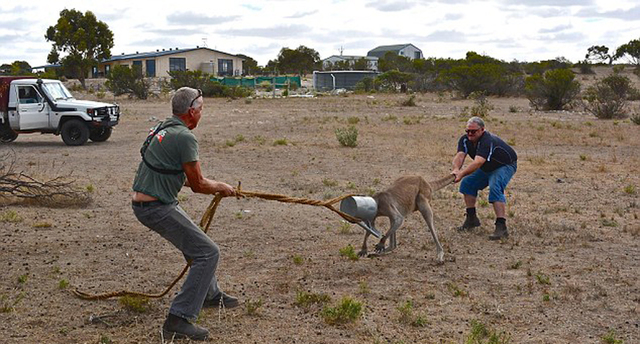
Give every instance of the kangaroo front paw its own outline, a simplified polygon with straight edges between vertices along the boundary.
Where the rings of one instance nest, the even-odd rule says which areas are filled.
[[[380,244],[376,244],[375,248],[375,252],[378,254],[380,254],[385,253],[386,249],[383,243],[378,243]]]

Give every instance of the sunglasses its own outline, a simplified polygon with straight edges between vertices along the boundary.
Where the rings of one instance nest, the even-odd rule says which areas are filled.
[[[198,94],[191,102],[189,107],[192,108],[195,101],[202,96],[202,92],[201,89],[197,89],[198,93]]]
[[[468,129],[464,131],[468,134],[472,134],[472,135],[478,132],[481,129]]]

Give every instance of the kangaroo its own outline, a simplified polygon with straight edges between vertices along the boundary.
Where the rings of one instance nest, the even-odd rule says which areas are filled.
[[[421,176],[405,176],[398,179],[386,190],[376,193],[373,197],[377,205],[377,213],[371,222],[371,226],[375,229],[375,219],[380,216],[384,216],[390,218],[390,228],[375,246],[375,254],[378,255],[390,252],[395,249],[397,245],[396,238],[396,231],[403,223],[405,218],[414,211],[419,210],[426,222],[435,242],[437,249],[437,259],[438,263],[444,263],[444,251],[436,233],[433,220],[433,211],[429,203],[434,192],[454,182],[455,176],[451,175],[447,176],[437,180],[429,182],[425,181]],[[362,247],[358,254],[360,257],[367,256],[367,240],[370,234],[367,230]],[[389,246],[385,248],[385,241],[389,239]]]

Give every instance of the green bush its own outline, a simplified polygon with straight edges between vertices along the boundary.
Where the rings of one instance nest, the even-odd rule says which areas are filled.
[[[526,78],[525,83],[525,93],[531,104],[535,109],[550,110],[561,110],[572,103],[580,91],[580,86],[579,82],[575,80],[575,75],[570,69],[553,69],[545,72],[544,75],[536,74]]]
[[[361,93],[366,93],[370,92],[374,90],[374,79],[370,77],[366,77],[362,79],[355,85],[355,91]]]
[[[589,87],[585,93],[584,99],[585,101],[585,110],[600,119],[624,118],[627,117],[628,95],[635,90],[632,86],[628,77],[614,74],[599,81],[594,85]]]
[[[344,297],[339,304],[335,307],[325,307],[321,313],[321,315],[325,321],[327,323],[331,325],[336,324],[343,324],[353,322],[357,320],[361,316],[362,312],[362,303],[354,300],[349,297]]]
[[[149,89],[150,85],[148,81],[145,80],[142,74],[140,66],[136,66],[132,69],[127,66],[120,65],[114,67],[108,75],[105,85],[107,89],[111,91],[116,96],[124,94],[133,94],[139,99],[147,99],[149,95]]]
[[[341,145],[347,147],[356,147],[357,145],[358,130],[355,126],[351,126],[347,128],[339,128],[335,130],[336,137]]]

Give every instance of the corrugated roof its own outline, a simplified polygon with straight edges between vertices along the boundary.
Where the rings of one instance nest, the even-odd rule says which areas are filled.
[[[133,59],[144,59],[153,58],[161,56],[171,55],[183,53],[195,50],[204,49],[215,52],[232,56],[236,56],[236,55],[204,47],[198,47],[194,48],[176,49],[149,52],[128,54],[116,55],[111,57],[111,58],[101,61],[102,63]]]
[[[399,44],[397,45],[391,45],[379,46],[369,51],[369,53],[374,52],[398,51],[399,51],[408,46],[412,44]]]
[[[323,61],[335,57],[345,60],[357,60],[361,58],[364,58],[368,60],[378,60],[378,57],[370,56],[349,55],[348,55],[332,55],[324,59],[323,60]]]

